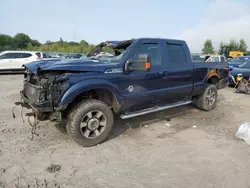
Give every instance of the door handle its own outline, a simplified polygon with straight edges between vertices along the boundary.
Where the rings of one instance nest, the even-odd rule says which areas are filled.
[[[164,75],[164,72],[158,72],[158,75]]]
[[[165,80],[168,76],[168,72],[164,71],[160,72],[159,72],[156,74],[163,76],[163,77]]]
[[[164,79],[167,79],[168,77],[168,72],[166,71],[164,71]]]

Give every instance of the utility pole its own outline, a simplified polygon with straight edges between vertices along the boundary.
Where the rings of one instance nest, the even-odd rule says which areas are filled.
[[[73,39],[75,43],[76,41],[75,42],[76,38],[76,28],[74,26],[74,39]]]
[[[75,43],[76,41],[76,30],[74,25],[74,34],[73,39]],[[75,44],[73,47],[73,51],[75,54]]]

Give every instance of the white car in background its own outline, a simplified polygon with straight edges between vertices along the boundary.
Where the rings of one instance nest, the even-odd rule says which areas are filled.
[[[223,63],[227,61],[226,57],[223,55],[207,55],[206,58],[205,62],[222,62]]]
[[[30,62],[37,61],[41,60],[43,55],[41,52],[27,51],[5,51],[0,53],[0,72],[2,73],[10,72],[23,71],[24,69],[22,66],[22,65]]]
[[[192,54],[192,58],[193,62],[223,62],[221,63],[227,62],[227,60],[225,56],[223,55],[214,55],[198,54]]]

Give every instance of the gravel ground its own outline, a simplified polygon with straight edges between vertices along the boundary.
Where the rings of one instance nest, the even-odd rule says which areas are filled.
[[[41,122],[34,140],[31,140],[30,127],[25,116],[24,124],[20,115],[21,109],[17,107],[15,111],[17,116],[14,120],[11,112],[14,102],[19,100],[19,91],[22,85],[22,75],[0,75],[1,98],[0,115],[0,187],[7,188],[29,188],[33,187],[40,188],[56,188],[77,187],[81,188],[110,187],[114,188],[127,187],[161,187],[168,188],[191,187],[217,188],[221,187],[232,188],[250,188],[250,146],[241,140],[237,139],[234,135],[240,125],[249,120],[250,106],[248,95],[233,93],[231,88],[220,90],[217,108],[210,112],[202,112],[191,106],[187,106],[128,120],[121,120],[117,118],[115,129],[107,141],[100,145],[88,148],[83,148],[69,139],[64,128],[49,122]]]

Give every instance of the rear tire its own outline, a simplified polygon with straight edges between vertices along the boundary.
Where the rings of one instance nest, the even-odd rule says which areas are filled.
[[[66,127],[69,137],[82,146],[87,147],[96,145],[102,143],[107,137],[112,129],[113,125],[113,114],[111,110],[104,102],[98,100],[90,99],[81,102],[74,107],[72,109],[69,115],[68,123]]]
[[[217,89],[215,85],[207,85],[207,86],[204,91],[197,99],[196,104],[197,108],[205,111],[209,111],[213,110],[216,106],[218,93]]]

